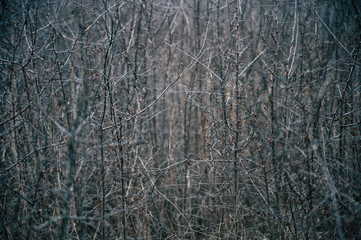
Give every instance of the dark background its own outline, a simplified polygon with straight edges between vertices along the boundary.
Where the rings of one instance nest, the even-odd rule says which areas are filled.
[[[0,6],[0,236],[5,239],[361,239],[361,139],[360,50],[361,38],[360,5],[358,1],[289,0],[146,0],[121,1],[109,0],[2,0]]]

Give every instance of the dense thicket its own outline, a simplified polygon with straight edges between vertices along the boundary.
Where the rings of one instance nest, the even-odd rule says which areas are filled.
[[[101,0],[0,0],[0,237],[7,239],[361,239],[361,109],[360,80],[361,8],[357,0],[328,1],[272,0]]]

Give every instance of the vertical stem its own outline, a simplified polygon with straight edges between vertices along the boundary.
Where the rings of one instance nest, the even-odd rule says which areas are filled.
[[[102,212],[101,210],[102,218],[102,239],[104,240],[105,236],[105,200],[106,202],[105,195],[105,167],[104,152],[104,148],[103,143],[104,145],[103,134],[103,124],[105,116],[106,108],[106,95],[105,93],[104,99],[102,117],[100,127],[100,140],[101,160],[101,171],[102,191]]]
[[[239,238],[239,218],[238,214],[239,214],[237,206],[238,198],[238,148],[240,125],[240,104],[241,104],[240,99],[241,101],[239,90],[240,89],[239,82],[240,81],[239,76],[240,72],[239,59],[240,46],[239,48],[240,41],[241,40],[237,39],[239,34],[240,34],[239,24],[239,20],[238,16],[239,12],[240,5],[239,7],[239,3],[237,0],[236,11],[236,22],[237,26],[236,37],[236,51],[235,56],[236,54],[236,73],[235,82],[236,92],[235,90],[236,98],[236,117],[235,119],[236,123],[236,127],[234,147],[235,148],[234,153],[234,209],[236,222],[235,223],[236,239],[238,240]]]
[[[66,184],[66,194],[64,206],[64,212],[62,222],[60,229],[60,235],[58,239],[63,240],[67,239],[67,227],[69,218],[70,208],[70,203],[72,196],[74,182],[75,168],[76,154],[75,137],[76,137],[74,133],[72,133],[70,137],[70,140],[68,146],[68,170]]]

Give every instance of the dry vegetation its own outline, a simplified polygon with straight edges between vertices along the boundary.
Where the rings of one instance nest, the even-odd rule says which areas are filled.
[[[361,109],[360,80],[361,8],[358,0],[131,0],[0,0],[0,238],[5,239],[284,239],[361,239]]]

